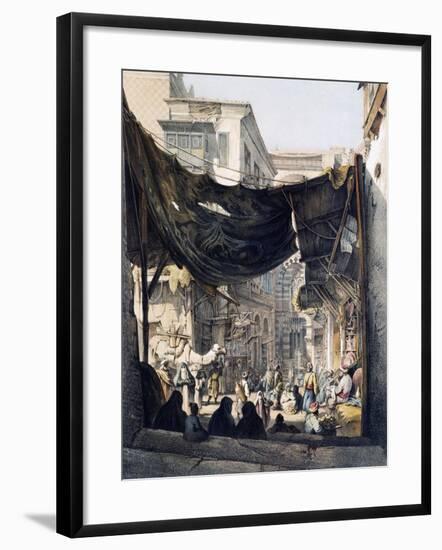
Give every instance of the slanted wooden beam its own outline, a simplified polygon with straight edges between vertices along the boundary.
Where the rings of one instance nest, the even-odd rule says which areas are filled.
[[[152,279],[149,285],[148,292],[148,296],[150,299],[156,286],[158,282],[162,272],[169,258],[169,256],[168,252],[165,252],[161,258],[160,262],[157,267]]]
[[[342,215],[341,221],[338,230],[330,257],[328,265],[328,270],[331,274],[332,270],[332,266],[342,234],[346,221],[348,212],[350,205],[353,193],[355,176],[350,179],[350,187],[349,187],[346,201]]]
[[[363,162],[362,155],[355,155],[355,162],[356,203],[358,230],[358,240],[360,255],[360,265],[359,280],[361,300],[361,316],[360,320],[361,338],[360,354],[363,378],[362,387],[362,435],[368,434],[368,393],[367,389],[368,375],[368,365],[367,326],[367,304],[366,253],[365,216],[363,187],[364,189]]]

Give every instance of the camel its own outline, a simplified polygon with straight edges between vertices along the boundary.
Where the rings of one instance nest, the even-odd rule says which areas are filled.
[[[188,338],[178,336],[174,336],[173,341],[178,342],[176,346],[172,347],[169,342],[164,339],[159,339],[154,343],[156,347],[151,347],[150,352],[154,359],[153,363],[157,363],[159,359],[165,359],[170,361],[171,366],[176,368],[181,362],[185,361],[190,365],[206,366],[217,360],[222,356],[226,354],[226,350],[218,344],[214,344],[210,350],[206,354],[201,354],[194,351]]]

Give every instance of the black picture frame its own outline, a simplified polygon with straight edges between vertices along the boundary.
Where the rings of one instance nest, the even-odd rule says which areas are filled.
[[[431,36],[419,35],[235,23],[227,22],[171,19],[98,14],[70,13],[57,18],[57,528],[57,532],[70,537],[80,537],[282,524],[421,515],[430,514],[431,506],[431,381],[430,377],[431,351],[431,179]],[[421,90],[422,94],[421,140],[422,169],[421,173],[422,209],[422,341],[421,364],[422,391],[426,398],[422,400],[421,498],[419,503],[390,506],[212,517],[88,525],[83,523],[83,242],[83,31],[85,26],[181,31],[185,32],[286,38],[420,47],[422,54]]]

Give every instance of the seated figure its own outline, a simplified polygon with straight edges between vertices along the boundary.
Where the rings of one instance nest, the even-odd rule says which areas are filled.
[[[208,431],[210,435],[229,437],[233,436],[235,428],[235,423],[232,414],[233,400],[226,396],[221,399],[219,408],[213,413],[208,426]]]
[[[186,418],[185,423],[185,427],[183,437],[186,441],[195,442],[201,442],[207,440],[209,435],[207,431],[202,427],[198,415],[199,409],[197,403],[191,403],[190,408],[191,414]]]
[[[255,406],[252,402],[246,401],[242,409],[242,417],[235,429],[234,437],[241,439],[249,439],[266,440],[267,436],[262,419],[259,416],[256,411]]]
[[[183,433],[185,426],[185,422],[187,415],[182,409],[183,402],[183,398],[180,392],[175,389],[166,403],[162,405],[155,417],[152,428]]]
[[[274,434],[277,433],[300,433],[300,430],[293,425],[288,425],[285,423],[283,415],[279,412],[276,417],[275,422],[268,430],[268,433]]]

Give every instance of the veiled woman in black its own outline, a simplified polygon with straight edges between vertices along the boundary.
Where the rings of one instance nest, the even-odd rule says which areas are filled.
[[[242,409],[242,417],[235,429],[234,437],[242,439],[246,439],[267,440],[267,435],[262,420],[256,412],[255,405],[251,402],[247,400]]]
[[[149,364],[142,362],[136,362],[135,364],[140,369],[142,386],[144,421],[144,427],[151,427],[154,419],[164,402],[164,396],[160,380],[154,368]]]
[[[235,428],[235,423],[232,414],[231,414],[233,403],[232,399],[226,396],[221,399],[219,408],[214,412],[209,422],[208,429],[210,435],[229,437],[233,436]]]
[[[185,426],[185,422],[187,415],[182,409],[183,401],[183,397],[179,391],[175,390],[172,393],[168,401],[161,407],[156,416],[153,423],[153,429],[159,429],[176,432],[184,433]]]

